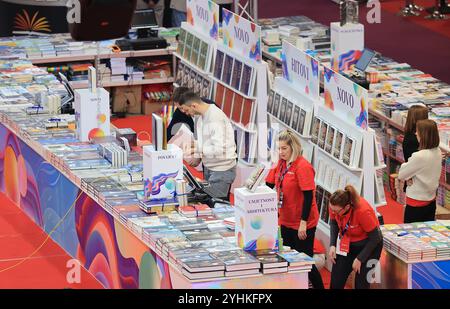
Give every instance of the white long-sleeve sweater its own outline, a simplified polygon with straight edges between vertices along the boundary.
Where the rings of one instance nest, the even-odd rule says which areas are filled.
[[[208,107],[207,112],[196,120],[197,148],[198,152],[201,156],[203,165],[213,171],[226,171],[236,166],[236,146],[234,136],[234,131],[230,121],[220,108],[211,103]]]
[[[409,158],[408,162],[402,164],[397,177],[401,180],[407,180],[412,179],[413,184],[407,187],[406,192],[406,196],[413,199],[421,201],[430,201],[435,199],[441,173],[442,163],[441,151],[437,146],[437,148],[421,150],[415,153]]]

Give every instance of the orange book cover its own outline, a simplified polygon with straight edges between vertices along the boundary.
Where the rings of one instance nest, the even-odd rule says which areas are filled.
[[[243,102],[243,97],[240,95],[236,93],[235,94],[233,106],[232,120],[236,123],[240,123],[241,121],[242,110]]]
[[[253,100],[245,98],[243,102],[243,110],[241,122],[246,128],[250,123],[254,122],[253,121],[253,116],[254,112],[253,111],[255,106],[255,102]]]
[[[227,115],[228,118],[231,118],[232,108],[233,103],[234,93],[233,91],[227,88],[226,87],[224,99],[224,103],[222,108],[223,112]]]

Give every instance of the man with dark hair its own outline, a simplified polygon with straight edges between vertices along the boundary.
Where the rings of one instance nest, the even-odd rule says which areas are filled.
[[[237,160],[236,147],[233,128],[229,119],[215,104],[209,104],[203,101],[198,94],[189,91],[182,96],[179,103],[182,111],[188,114],[197,116],[196,123],[196,131],[197,139],[195,144],[192,148],[191,154],[195,156],[197,160],[191,164],[196,166],[202,162],[204,170],[204,176],[210,185],[215,198],[228,199],[230,188],[236,176],[236,168]]]
[[[194,116],[185,111],[183,106],[180,106],[179,102],[184,94],[191,90],[187,87],[179,87],[175,89],[172,98],[174,104],[177,108],[173,114],[172,119],[170,123],[167,128],[167,137],[169,141],[172,138],[180,128],[182,125],[186,125],[190,130],[190,131],[194,133],[195,129],[194,121],[192,117]],[[215,104],[215,102],[202,97],[202,101],[208,104]]]

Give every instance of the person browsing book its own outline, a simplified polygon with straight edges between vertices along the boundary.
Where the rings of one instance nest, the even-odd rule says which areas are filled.
[[[418,121],[428,119],[428,108],[424,106],[420,105],[414,105],[409,108],[407,116],[406,123],[404,129],[404,138],[402,144],[404,159],[407,163],[411,155],[419,150],[419,143],[416,136],[416,125]]]
[[[179,87],[175,89],[172,97],[175,107],[177,107],[172,116],[172,119],[167,128],[167,139],[170,140],[176,133],[182,125],[186,125],[193,134],[195,129],[194,121],[192,117],[184,107],[179,104],[181,97],[186,93],[190,91],[190,89],[186,87]],[[215,102],[204,98],[202,98],[202,101],[209,104],[215,104]]]
[[[330,289],[343,289],[348,278],[351,272],[355,270],[355,289],[367,289],[371,286],[366,275],[374,268],[380,257],[383,245],[382,234],[379,227],[379,223],[374,210],[368,202],[358,194],[353,186],[347,185],[344,190],[338,190],[331,195],[329,203],[330,225],[330,241],[329,258],[333,264],[331,274]]]
[[[231,186],[235,179],[236,175],[237,155],[233,129],[230,121],[224,113],[214,104],[209,104],[203,101],[196,93],[189,91],[182,96],[180,100],[180,107],[186,114],[197,116],[196,123],[196,135],[197,139],[191,150],[191,154],[197,157],[197,161],[189,163],[193,166],[197,166],[202,161],[205,180],[209,183],[211,190],[215,193],[213,197],[228,200]]]
[[[406,198],[406,205],[404,215],[404,223],[431,221],[435,221],[436,201],[436,192],[438,188],[441,174],[441,168],[442,154],[439,146],[440,142],[438,129],[436,123],[432,120],[419,120],[416,125],[417,129],[416,135],[419,143],[419,151],[413,153],[409,160],[401,165],[398,175],[398,179],[407,181]]]
[[[319,214],[315,199],[315,184],[314,180],[315,172],[312,166],[302,155],[302,150],[300,142],[293,132],[287,130],[280,133],[277,139],[277,143],[279,155],[279,159],[275,167],[271,170],[266,178],[266,182],[269,187],[275,187],[278,195],[279,213],[279,223],[284,244],[298,251],[313,257],[314,252],[313,250],[316,227],[319,219]],[[315,265],[309,274],[309,279],[314,288],[324,288],[321,276]]]

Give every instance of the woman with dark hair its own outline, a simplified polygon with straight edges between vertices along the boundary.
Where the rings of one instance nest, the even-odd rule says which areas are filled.
[[[407,162],[413,153],[419,151],[419,143],[416,136],[416,123],[421,120],[428,119],[428,109],[426,106],[418,105],[414,105],[409,108],[406,123],[404,127],[404,137],[402,145],[404,157],[405,162]]]
[[[381,231],[379,227],[379,223],[374,210],[370,204],[362,197],[357,192],[353,186],[347,185],[344,190],[338,190],[331,195],[329,204],[330,224],[330,241],[329,258],[333,264],[331,275],[331,289],[343,289],[350,273],[355,270],[355,289],[368,289],[370,286],[368,275],[369,271],[375,267],[380,257],[383,244]]]
[[[401,165],[398,176],[399,179],[407,181],[408,186],[406,190],[406,204],[404,216],[404,223],[431,221],[435,220],[436,202],[436,191],[438,189],[442,166],[442,155],[439,146],[440,142],[438,129],[435,121],[428,120],[421,120],[417,122],[417,137],[419,144],[419,151],[412,154],[408,161]]]

